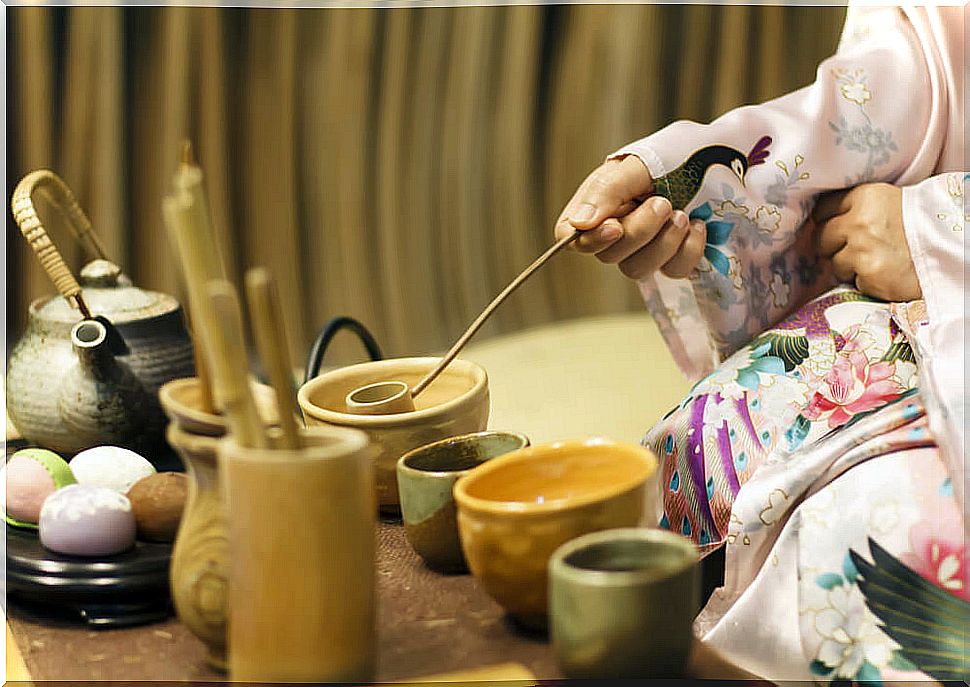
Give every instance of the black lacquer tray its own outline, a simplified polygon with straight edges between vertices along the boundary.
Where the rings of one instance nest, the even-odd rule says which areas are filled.
[[[43,548],[36,531],[23,530],[5,524],[7,579],[7,593],[11,600],[25,603],[38,609],[72,616],[92,627],[123,627],[155,622],[172,614],[168,575],[172,544],[137,542],[134,548],[126,552],[103,558],[79,558],[60,555]]]

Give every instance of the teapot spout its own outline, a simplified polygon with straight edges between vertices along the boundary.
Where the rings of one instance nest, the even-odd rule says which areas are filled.
[[[86,319],[76,324],[71,330],[71,341],[82,368],[86,373],[98,380],[107,380],[115,366],[114,356],[110,349],[108,339],[108,331],[104,324],[94,319]]]

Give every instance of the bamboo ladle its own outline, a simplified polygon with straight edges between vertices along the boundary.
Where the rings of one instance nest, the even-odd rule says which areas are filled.
[[[363,415],[382,415],[415,411],[414,400],[452,361],[498,306],[535,272],[557,253],[578,238],[582,232],[578,230],[560,239],[524,270],[492,301],[472,323],[433,369],[412,388],[402,381],[391,380],[378,382],[357,388],[346,395],[345,402],[348,412]]]

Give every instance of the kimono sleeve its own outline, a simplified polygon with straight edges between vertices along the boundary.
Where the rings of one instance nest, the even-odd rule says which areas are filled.
[[[932,110],[932,84],[923,50],[912,27],[897,8],[872,11],[844,37],[839,53],[820,64],[814,84],[769,102],[733,110],[708,125],[681,120],[618,151],[611,156],[637,155],[656,179],[676,179],[681,202],[673,202],[706,223],[707,239],[701,267],[690,280],[672,280],[659,273],[639,283],[643,296],[681,369],[694,380],[712,370],[716,364],[835,282],[817,257],[810,224],[805,223],[819,193],[874,181],[893,182],[910,175],[913,167],[930,169],[939,154],[939,142],[925,136]]]
[[[966,476],[964,466],[966,413],[965,366],[965,333],[968,322],[965,283],[965,237],[968,217],[965,201],[969,173],[945,173],[903,189],[903,220],[906,237],[923,295],[921,302],[896,306],[896,317],[906,316],[900,323],[911,343],[919,365],[920,385],[932,433],[940,448],[948,469],[957,501],[965,508]]]

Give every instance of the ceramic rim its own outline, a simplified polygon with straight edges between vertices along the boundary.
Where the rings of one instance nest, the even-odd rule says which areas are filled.
[[[486,430],[479,432],[470,433],[438,440],[418,447],[402,455],[397,462],[399,470],[421,475],[437,477],[462,476],[471,470],[475,469],[485,462],[494,460],[509,453],[530,446],[530,440],[522,433],[497,430]],[[428,450],[432,450],[444,445],[463,443],[489,437],[500,437],[514,438],[521,444],[518,448],[512,449],[497,456],[480,460],[476,466],[459,470],[423,470],[407,464],[407,460]]]
[[[697,564],[700,558],[696,547],[690,539],[666,530],[654,528],[637,527],[604,530],[582,535],[561,545],[550,557],[547,568],[550,578],[566,579],[591,586],[622,586],[659,582],[679,575]],[[605,544],[629,541],[670,549],[683,559],[667,567],[645,567],[634,570],[608,570],[586,567],[569,562],[568,558],[582,551]]]
[[[404,361],[427,365],[427,371],[440,361],[441,357],[412,357],[408,358],[397,358],[361,363],[340,368],[321,374],[302,385],[297,393],[298,403],[302,411],[317,420],[333,425],[366,428],[385,428],[410,425],[418,421],[427,421],[450,413],[456,408],[473,401],[477,395],[483,392],[487,393],[488,383],[487,374],[483,368],[473,362],[459,358],[452,361],[446,369],[459,366],[474,375],[474,383],[471,388],[446,402],[432,407],[405,413],[378,415],[367,415],[336,411],[322,407],[309,400],[318,387],[333,382],[350,375],[366,366],[377,371],[383,367],[396,368]]]
[[[453,495],[459,507],[472,511],[497,515],[535,515],[551,513],[590,505],[623,495],[633,490],[642,488],[659,467],[659,461],[651,451],[641,446],[598,437],[561,441],[526,447],[492,459],[474,468],[456,482]],[[589,448],[603,445],[621,451],[629,458],[640,462],[643,469],[642,474],[600,490],[588,492],[575,496],[541,501],[503,501],[476,497],[468,493],[469,485],[482,475],[497,471],[509,464],[532,460],[534,455],[552,451],[556,452]]]

